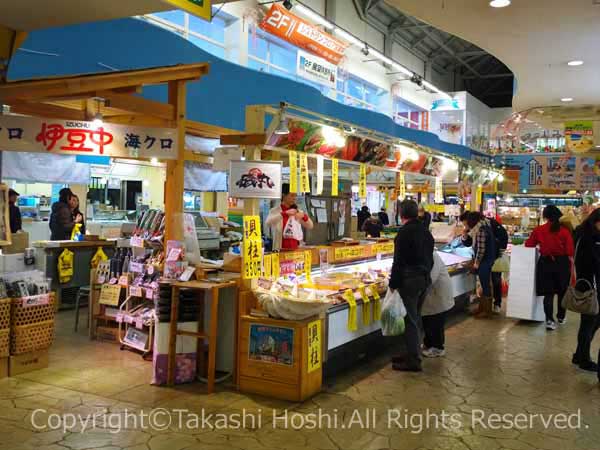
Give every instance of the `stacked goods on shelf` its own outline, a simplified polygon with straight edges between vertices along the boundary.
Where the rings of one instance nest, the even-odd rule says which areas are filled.
[[[169,283],[161,283],[158,290],[158,295],[155,299],[155,313],[157,318],[156,331],[154,340],[153,371],[152,384],[161,385],[167,383],[168,355],[168,350],[170,331],[172,289]],[[197,356],[198,342],[197,338],[190,336],[176,336],[176,357],[175,384],[187,383],[195,380],[197,371]],[[181,289],[178,316],[178,329],[182,331],[198,332],[198,321],[200,304],[196,300],[197,292]]]
[[[134,231],[133,236],[142,238],[143,240],[157,242],[161,242],[164,233],[165,221],[165,213],[159,210],[150,209],[141,214],[138,220]]]
[[[18,298],[14,298],[12,302],[10,351],[11,355],[18,355],[31,352],[38,350],[46,350],[51,346],[54,336],[54,329],[55,301],[54,294],[42,294],[34,296]]]

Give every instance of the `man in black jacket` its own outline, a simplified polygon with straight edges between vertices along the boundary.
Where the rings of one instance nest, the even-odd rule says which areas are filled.
[[[72,191],[68,188],[62,188],[59,193],[59,201],[52,205],[49,225],[51,233],[51,240],[70,240],[73,228],[75,224],[81,221],[79,218],[74,221],[69,204],[69,200],[73,195]]]
[[[403,224],[395,239],[395,246],[394,257],[389,285],[390,289],[398,291],[404,303],[407,313],[405,320],[406,327],[404,337],[406,343],[407,357],[393,357],[393,369],[404,371],[421,371],[420,340],[419,332],[421,320],[421,308],[427,291],[431,283],[430,273],[433,267],[434,239],[430,232],[418,219],[418,204],[411,200],[406,200],[400,203],[400,217]]]

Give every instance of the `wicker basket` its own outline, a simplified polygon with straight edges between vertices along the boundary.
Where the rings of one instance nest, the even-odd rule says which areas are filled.
[[[4,329],[0,329],[0,358],[3,358],[9,356],[10,333],[10,328],[6,328]]]
[[[11,314],[11,298],[4,298],[0,300],[0,331],[5,329],[10,328]]]
[[[11,323],[11,327],[16,327],[48,321],[54,320],[55,312],[55,296],[52,292],[50,295],[50,302],[46,305],[24,306],[22,298],[15,298],[12,300]]]
[[[13,326],[11,330],[10,349],[10,354],[15,355],[48,348],[52,345],[54,334],[54,319],[32,324],[17,326]]]

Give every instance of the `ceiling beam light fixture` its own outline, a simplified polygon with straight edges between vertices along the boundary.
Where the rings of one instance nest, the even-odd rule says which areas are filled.
[[[584,64],[584,61],[580,60],[572,60],[567,63],[567,65],[573,67],[580,66]]]
[[[491,0],[489,3],[490,6],[494,8],[503,8],[508,6],[511,4],[511,0]]]
[[[574,99],[570,97],[563,97],[565,98],[561,98],[561,102],[568,103],[573,101]]]
[[[334,24],[325,19],[325,18],[308,7],[304,5],[299,3],[294,8],[294,12],[298,12],[303,15],[309,19],[326,28],[331,30],[331,29],[335,28]]]

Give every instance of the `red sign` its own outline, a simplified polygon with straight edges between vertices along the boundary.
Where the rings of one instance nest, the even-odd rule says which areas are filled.
[[[278,4],[273,4],[267,15],[260,24],[260,28],[312,53],[321,57],[336,65],[340,63],[343,57],[347,45],[330,35],[323,32],[314,26],[305,21]]]
[[[69,144],[60,146],[60,150],[80,152],[96,152],[103,156],[104,152],[104,147],[112,143],[114,136],[109,132],[105,131],[103,127],[96,129],[73,128],[63,127],[60,123],[50,124],[43,122],[41,130],[36,137],[36,141],[42,143],[45,148],[49,151],[53,150],[58,142],[66,138]],[[87,148],[86,143],[89,145]]]

